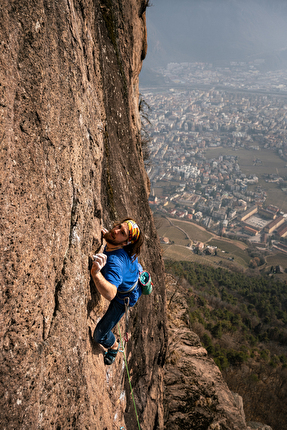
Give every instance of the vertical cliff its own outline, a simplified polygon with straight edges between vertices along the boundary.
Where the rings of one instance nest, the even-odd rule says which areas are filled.
[[[164,382],[165,426],[165,430],[252,430],[246,423],[242,399],[239,395],[231,393],[213,359],[209,358],[206,349],[201,345],[199,337],[190,330],[188,302],[193,294],[177,280],[170,275],[166,275],[168,334],[168,345],[166,358]],[[259,430],[263,428],[258,425],[255,429]]]
[[[0,415],[1,429],[116,429],[123,425],[130,429],[138,428],[121,357],[110,369],[103,365],[102,349],[94,345],[90,334],[107,304],[99,296],[90,280],[89,257],[100,248],[100,227],[109,227],[113,220],[129,215],[137,218],[145,233],[145,245],[142,258],[144,265],[151,271],[155,285],[153,297],[143,297],[131,314],[132,339],[128,342],[127,354],[134,394],[142,429],[163,428],[162,398],[163,366],[166,344],[164,306],[165,299],[160,252],[147,200],[148,183],[142,160],[138,103],[138,77],[146,50],[145,0],[2,0],[0,7],[0,82],[1,206],[1,392]]]

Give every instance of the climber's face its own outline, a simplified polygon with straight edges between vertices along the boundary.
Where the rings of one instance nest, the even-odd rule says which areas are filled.
[[[104,235],[105,240],[109,243],[115,245],[123,245],[123,246],[127,244],[129,236],[129,231],[127,223],[124,222],[115,226],[108,232]]]

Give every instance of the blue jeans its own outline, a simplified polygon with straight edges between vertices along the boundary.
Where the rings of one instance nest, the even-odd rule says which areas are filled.
[[[98,323],[96,327],[93,335],[95,342],[99,343],[106,348],[110,348],[115,343],[116,339],[114,335],[111,330],[113,329],[120,320],[125,312],[125,305],[120,303],[113,299],[110,303],[108,310],[102,318]]]

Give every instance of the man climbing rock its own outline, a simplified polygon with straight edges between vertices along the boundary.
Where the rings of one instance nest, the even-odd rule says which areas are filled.
[[[108,349],[105,353],[104,360],[105,364],[109,365],[113,363],[119,350],[119,345],[112,331],[112,330],[120,320],[125,312],[125,303],[130,307],[134,306],[142,293],[141,289],[138,283],[139,272],[143,270],[138,261],[138,258],[143,241],[143,235],[137,223],[131,219],[124,219],[122,222],[118,223],[109,231],[105,229],[101,231],[106,242],[106,245],[103,253],[94,256],[94,260],[91,270],[91,275],[98,290],[101,295],[111,302],[109,308],[97,325],[93,336],[95,341]]]

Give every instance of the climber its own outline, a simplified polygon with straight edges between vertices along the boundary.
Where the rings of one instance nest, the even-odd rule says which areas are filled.
[[[134,220],[128,218],[115,225],[110,231],[103,229],[102,234],[106,241],[106,245],[103,253],[95,255],[91,271],[91,275],[98,290],[101,295],[111,302],[107,311],[97,325],[93,335],[95,342],[99,343],[108,350],[105,353],[104,360],[105,364],[109,365],[113,363],[119,350],[119,344],[112,332],[112,330],[120,320],[125,312],[126,306],[133,307],[139,298],[142,292],[138,284],[138,276],[142,268],[138,261],[138,257],[140,253],[140,249],[143,243],[143,235],[138,225]]]

